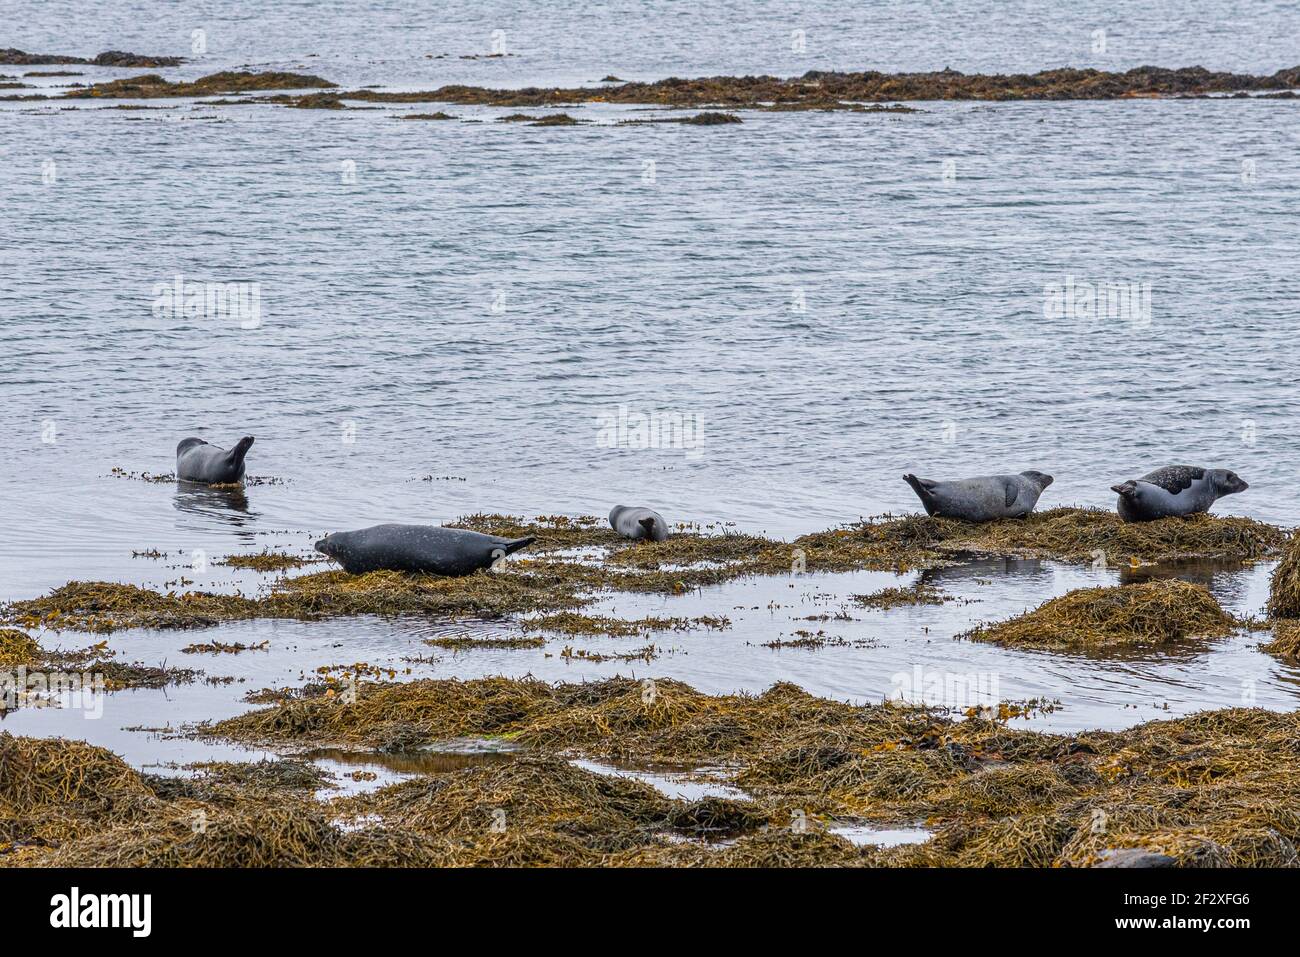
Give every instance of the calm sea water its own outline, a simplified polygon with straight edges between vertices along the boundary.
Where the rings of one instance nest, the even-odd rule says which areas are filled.
[[[1291,526],[1300,521],[1296,324],[1300,290],[1300,103],[1278,99],[924,105],[914,115],[744,114],[741,126],[614,126],[645,111],[599,105],[568,110],[593,125],[545,129],[496,122],[507,110],[442,106],[462,122],[396,122],[435,105],[343,112],[151,102],[159,111],[102,110],[109,103],[0,102],[0,461],[0,600],[34,596],[73,578],[253,588],[254,580],[193,568],[193,559],[273,546],[304,550],[319,533],[387,521],[442,522],[470,512],[602,514],[619,502],[653,504],[672,520],[725,524],[783,537],[917,504],[901,473],[943,477],[1037,468],[1057,476],[1041,504],[1111,505],[1109,485],[1173,461],[1235,468],[1252,487],[1215,508]],[[829,5],[636,3],[437,6],[110,3],[89,20],[73,3],[17,3],[2,46],[91,56],[106,48],[186,56],[199,29],[207,52],[171,75],[188,77],[235,67],[306,70],[354,87],[427,88],[452,82],[507,86],[826,69],[1025,71],[1068,65],[1123,69],[1146,63],[1267,73],[1296,64],[1299,15],[1290,3],[1163,3],[1134,10],[961,2],[841,11]],[[998,672],[1004,697],[1061,697],[1046,727],[1112,726],[1245,700],[1294,708],[1297,676],[1240,636],[1184,655],[1117,661],[1016,654],[951,641],[959,630],[1114,575],[1014,562],[961,580],[975,605],[864,615],[836,632],[877,647],[776,652],[761,646],[817,608],[888,582],[889,576],[826,576],[801,583],[739,583],[694,597],[612,600],[617,613],[730,614],[733,631],[664,641],[675,651],[646,666],[571,664],[534,652],[445,656],[416,674],[527,673],[574,679],[637,670],[724,691],[788,680],[836,697],[878,698],[911,667]],[[322,663],[417,656],[437,622],[252,623],[214,630],[206,639],[273,641],[268,653],[199,661],[178,651],[196,637],[127,632],[111,642],[126,657],[238,675],[245,684],[114,694],[98,723],[57,711],[11,713],[5,729],[92,737],[143,763],[191,758],[197,746],[125,731],[237,712],[246,689],[294,681]],[[286,483],[250,488],[242,507],[109,473],[172,470],[175,442],[194,433],[223,445],[256,434],[248,470]],[[260,313],[188,315],[157,309],[158,291],[180,281],[255,284]],[[685,421],[689,447],[610,447],[601,427],[621,415]],[[1066,282],[1140,290],[1128,315],[1044,308]],[[1221,600],[1241,614],[1259,610],[1267,568],[1209,578]],[[42,87],[146,72],[64,67],[86,77],[19,81]],[[169,553],[161,562],[130,557],[152,547]]]

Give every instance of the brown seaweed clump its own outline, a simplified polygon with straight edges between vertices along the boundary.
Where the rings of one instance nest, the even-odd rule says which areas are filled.
[[[150,56],[120,51],[107,51],[89,59],[80,57],[55,54],[30,54],[20,50],[9,48],[0,51],[0,64],[9,65],[54,65],[77,64],[113,67],[138,68],[158,68],[178,66],[184,62],[182,57]]]
[[[1061,650],[1086,650],[1167,643],[1194,637],[1220,637],[1231,633],[1237,625],[1203,586],[1173,578],[1138,584],[1079,589],[1049,601],[1030,612],[1008,621],[981,626],[961,636],[971,640],[1015,647]]]
[[[1261,650],[1280,658],[1294,662],[1300,662],[1300,621],[1292,619],[1280,619],[1273,622],[1274,639],[1260,646]]]
[[[903,606],[932,605],[940,605],[952,598],[940,588],[919,580],[911,586],[897,587],[888,587],[866,595],[855,595],[851,598],[857,606],[885,609]]]
[[[1146,66],[1123,72],[1065,68],[1030,74],[995,75],[965,74],[953,70],[919,73],[903,73],[810,71],[799,77],[783,78],[768,76],[681,78],[588,87],[503,89],[453,85],[426,92],[359,90],[343,94],[344,98],[377,102],[439,102],[529,108],[597,102],[692,107],[814,109],[845,109],[871,103],[930,100],[1103,100],[1138,97],[1177,96],[1240,91],[1281,91],[1300,86],[1300,65],[1265,76],[1212,72],[1199,66],[1174,69]]]
[[[170,684],[187,683],[196,679],[200,673],[193,670],[115,661],[102,645],[81,649],[59,650],[43,648],[36,639],[17,629],[0,628],[0,668],[17,678],[17,669],[22,669],[27,679],[26,685],[16,680],[11,694],[0,694],[0,713],[9,705],[29,700],[28,692],[39,696],[47,692],[57,694],[60,689],[93,691],[97,690],[112,691],[128,688],[160,688]]]
[[[593,616],[572,612],[560,612],[522,621],[520,626],[526,631],[543,631],[569,635],[605,635],[621,637],[635,637],[658,631],[725,630],[731,627],[731,620],[722,616],[701,616],[694,618],[668,618],[653,616],[632,620],[601,616]]]
[[[318,76],[285,72],[270,72],[224,71],[189,81],[169,81],[154,73],[110,81],[68,91],[65,96],[71,98],[145,98],[193,97],[272,90],[316,88],[334,88],[334,84]]]
[[[245,555],[231,555],[214,564],[223,566],[253,570],[265,573],[287,570],[324,562],[322,558],[312,558],[279,553],[265,549],[260,553]]]
[[[1125,523],[1116,513],[1097,509],[1059,508],[1031,514],[1022,520],[1009,520],[975,525],[948,519],[940,519],[945,548],[1006,555],[1028,555],[1089,564],[1100,561],[1113,566],[1130,565],[1133,561],[1156,562],[1195,558],[1217,558],[1251,561],[1275,555],[1288,541],[1288,533],[1278,527],[1242,517],[1201,514],[1140,523]]]
[[[1292,538],[1272,575],[1270,585],[1270,595],[1267,605],[1267,613],[1270,618],[1281,619],[1300,619],[1300,536]]]

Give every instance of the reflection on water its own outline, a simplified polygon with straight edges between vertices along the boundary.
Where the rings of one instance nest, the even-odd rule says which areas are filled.
[[[213,519],[238,529],[249,528],[259,516],[250,510],[248,495],[243,486],[229,487],[215,487],[187,481],[177,481],[173,504],[177,510],[200,517],[204,524]],[[242,540],[251,541],[253,537],[250,533],[236,536]]]

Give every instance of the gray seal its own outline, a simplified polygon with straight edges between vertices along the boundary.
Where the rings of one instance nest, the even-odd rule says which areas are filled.
[[[1053,476],[1030,470],[1014,475],[996,475],[949,481],[936,481],[919,478],[911,474],[903,476],[919,497],[928,515],[956,518],[974,522],[985,522],[1011,518],[1021,518],[1032,512],[1043,490],[1053,482]]]
[[[450,576],[464,576],[493,565],[495,561],[523,548],[535,541],[535,535],[513,540],[463,529],[419,525],[383,524],[355,531],[334,533],[315,543],[315,549],[336,561],[350,574],[359,574],[379,570],[389,570]]]
[[[1163,467],[1134,480],[1129,480],[1111,487],[1118,494],[1117,511],[1126,522],[1139,522],[1174,516],[1184,516],[1208,511],[1218,498],[1246,490],[1249,486],[1235,472],[1228,470],[1177,465]]]
[[[669,536],[667,523],[659,513],[648,508],[624,506],[620,505],[613,508],[609,514],[609,523],[618,534],[628,539],[649,539],[657,542],[666,540]]]
[[[179,480],[210,484],[230,484],[240,482],[245,474],[245,456],[255,440],[253,436],[245,436],[229,452],[196,437],[187,438],[178,443],[176,455],[176,475]]]

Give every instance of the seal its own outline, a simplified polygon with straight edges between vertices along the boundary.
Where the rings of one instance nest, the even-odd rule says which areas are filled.
[[[1139,522],[1174,516],[1184,516],[1208,511],[1218,498],[1246,490],[1249,486],[1234,471],[1179,465],[1162,467],[1135,480],[1129,480],[1110,487],[1118,494],[1117,511],[1125,522]]]
[[[1043,490],[1055,481],[1052,476],[1038,471],[1028,470],[1015,475],[996,475],[949,481],[936,481],[919,478],[911,474],[903,476],[919,497],[928,515],[962,519],[974,522],[986,522],[1009,518],[1021,518],[1032,512]]]
[[[420,525],[382,524],[355,531],[333,533],[315,543],[315,549],[339,563],[350,574],[359,574],[379,570],[389,570],[450,576],[463,576],[491,566],[498,560],[523,548],[535,541],[535,535],[512,540],[462,529]]]
[[[648,508],[624,506],[620,505],[614,507],[609,514],[609,523],[618,534],[628,539],[647,539],[655,541],[665,541],[669,536],[668,525],[659,513]]]
[[[255,440],[253,436],[245,436],[229,452],[196,437],[187,438],[178,443],[176,455],[177,459],[176,472],[178,480],[210,484],[230,484],[240,482],[245,474],[245,456]]]

